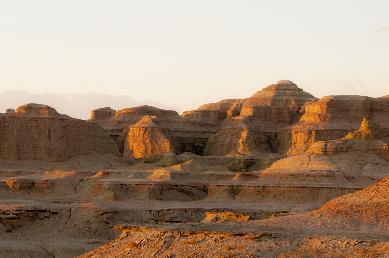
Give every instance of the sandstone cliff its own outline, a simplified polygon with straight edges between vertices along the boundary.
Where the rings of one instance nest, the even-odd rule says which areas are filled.
[[[389,97],[375,98],[360,96],[331,96],[318,99],[301,89],[293,82],[284,80],[264,88],[246,99],[230,99],[204,105],[195,110],[184,112],[181,116],[175,111],[160,109],[148,106],[143,106],[123,109],[116,112],[108,108],[98,109],[92,112],[90,123],[96,123],[103,127],[117,143],[119,150],[123,152],[129,128],[141,120],[143,116],[154,116],[158,121],[159,127],[169,131],[169,135],[175,139],[177,146],[174,151],[178,154],[184,152],[192,152],[200,155],[215,156],[242,156],[259,155],[263,153],[278,153],[284,155],[295,155],[307,151],[311,145],[321,142],[335,141],[358,129],[364,117],[369,118],[369,123],[376,124],[380,128],[375,131],[376,136],[385,142],[389,140],[389,119],[386,115],[389,111]],[[362,133],[351,137],[364,137]],[[338,145],[339,149],[344,145]]]
[[[303,108],[301,117],[298,123],[280,130],[278,137],[278,142],[281,152],[291,154],[296,154],[301,153],[307,150],[312,143],[319,141],[323,141],[336,140],[344,137],[352,131],[357,130],[360,126],[361,121],[368,117],[369,123],[376,124],[381,128],[374,133],[381,139],[385,141],[389,140],[389,117],[386,115],[389,111],[389,100],[387,97],[379,98],[373,98],[361,96],[351,96],[334,96],[324,97],[316,101],[308,102]],[[357,137],[355,134],[349,137]],[[364,137],[360,133],[359,137]]]
[[[103,129],[95,125],[93,125],[81,120],[74,119],[64,115],[60,115],[56,110],[48,106],[33,104],[30,104],[18,107],[15,113],[9,113],[0,115],[0,158],[11,160],[35,160],[58,161],[64,161],[76,156],[96,153],[101,154],[118,154],[116,146]]]
[[[226,155],[232,153],[239,155],[244,155],[250,153],[270,152],[277,151],[277,146],[275,140],[278,131],[298,120],[301,107],[306,103],[316,99],[310,94],[305,92],[291,81],[280,81],[275,84],[271,85],[256,93],[249,98],[235,102],[235,105],[230,108],[229,114],[231,114],[224,122],[221,126],[221,130],[211,137],[205,149],[205,155]],[[247,151],[240,152],[234,150],[237,144]]]

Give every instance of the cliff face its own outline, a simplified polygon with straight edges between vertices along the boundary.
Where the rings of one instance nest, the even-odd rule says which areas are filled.
[[[44,105],[28,104],[17,109],[15,113],[8,113],[0,116],[0,158],[11,160],[35,160],[58,161],[64,161],[76,156],[96,153],[101,154],[108,154],[106,153],[118,154],[117,148],[112,140],[100,127],[88,123],[84,121],[70,118],[70,117],[58,114],[53,108]]]
[[[227,154],[244,155],[248,153],[255,154],[262,152],[278,151],[275,141],[278,131],[298,120],[300,110],[304,104],[315,99],[311,94],[305,92],[292,82],[288,81],[280,81],[259,91],[249,98],[236,102],[229,114],[235,114],[227,117],[221,126],[221,130],[211,137],[205,149],[205,155],[214,155]],[[237,143],[246,150],[242,152],[234,150]],[[225,145],[231,145],[226,148]]]
[[[378,139],[385,141],[389,140],[389,119],[387,115],[389,111],[389,97],[375,98],[349,95],[345,96],[331,96],[317,99],[290,81],[285,80],[266,87],[245,99],[229,99],[214,103],[206,104],[195,110],[184,112],[181,116],[174,111],[145,106],[124,109],[116,112],[108,108],[99,109],[92,112],[91,123],[96,123],[103,127],[117,142],[119,150],[123,152],[128,143],[129,130],[133,134],[136,129],[129,129],[146,116],[154,116],[158,122],[158,127],[163,128],[163,133],[174,139],[176,147],[170,150],[177,154],[188,152],[210,156],[257,156],[263,153],[278,153],[284,155],[295,155],[305,152],[316,142],[337,140],[358,129],[362,120],[368,118],[369,123],[376,124],[380,129],[374,129]],[[365,137],[364,134],[356,133],[352,137]],[[149,141],[144,139],[144,145]]]
[[[219,130],[216,134],[209,139],[206,148],[205,146],[204,154],[210,156],[248,156],[257,155],[263,152],[270,152],[266,137],[260,132],[252,130],[245,128],[232,128],[230,129],[223,129]]]
[[[389,111],[389,100],[387,97],[379,98],[374,98],[349,95],[351,96],[335,96],[325,97],[319,100],[307,103],[303,108],[301,117],[298,123],[284,129],[279,133],[280,147],[281,151],[292,155],[304,152],[312,144],[317,141],[324,141],[335,140],[346,136],[354,138],[364,137],[364,133],[356,132],[354,134],[348,134],[352,131],[357,130],[364,119],[368,118],[369,123],[375,125],[374,136],[385,141],[389,140],[389,119],[387,115]]]
[[[169,129],[160,127],[155,120],[155,117],[145,116],[139,122],[132,126],[130,128],[127,135],[124,148],[123,157],[129,159],[133,158],[137,159],[146,158],[158,157],[168,153],[174,153],[178,151],[177,146],[177,141],[171,134]]]

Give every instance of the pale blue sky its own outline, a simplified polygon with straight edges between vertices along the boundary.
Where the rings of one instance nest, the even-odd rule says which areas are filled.
[[[389,86],[389,1],[383,0],[176,0],[0,0],[0,91],[11,90],[22,90],[37,94],[73,94],[86,93],[118,95],[127,95],[140,102],[157,102],[181,110],[190,109],[206,102],[216,101],[223,98],[246,97],[268,84],[283,79],[293,80],[301,87],[319,97],[331,94],[356,94],[378,96],[386,94]]]

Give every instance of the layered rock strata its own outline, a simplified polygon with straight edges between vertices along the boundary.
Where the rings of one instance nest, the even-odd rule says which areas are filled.
[[[294,155],[302,153],[308,150],[310,146],[318,142],[324,142],[341,139],[351,132],[358,129],[363,118],[368,118],[369,123],[373,123],[379,126],[378,138],[384,141],[389,140],[389,119],[386,115],[389,111],[389,97],[375,98],[360,96],[331,96],[318,99],[301,89],[291,81],[280,81],[275,84],[269,86],[246,99],[229,99],[214,103],[206,104],[195,110],[185,112],[180,116],[176,111],[164,110],[148,106],[144,106],[119,110],[113,115],[113,110],[106,108],[93,111],[91,121],[100,125],[115,139],[121,152],[123,152],[126,138],[131,127],[145,116],[154,116],[158,121],[158,126],[167,130],[177,143],[176,154],[187,152],[209,156],[256,156],[266,153],[277,153],[283,155]]]
[[[87,155],[95,153],[100,154],[118,154],[117,148],[112,140],[103,129],[98,126],[90,124],[84,121],[71,118],[60,114],[54,109],[46,105],[28,104],[17,108],[15,113],[8,113],[0,115],[0,158],[8,160],[35,160],[58,161],[64,161],[80,155]]]
[[[280,81],[275,84],[271,85],[256,93],[248,99],[237,101],[228,114],[232,114],[222,123],[220,131],[211,137],[205,150],[205,155],[225,155],[232,154],[243,155],[248,153],[253,154],[263,152],[277,152],[278,148],[276,140],[277,132],[283,128],[293,123],[298,120],[301,107],[306,103],[316,99],[310,94],[305,92],[291,81]],[[229,147],[224,146],[227,139],[230,139],[229,143]],[[247,150],[241,153],[235,149],[239,148]]]
[[[358,129],[362,120],[367,117],[369,122],[378,125],[380,128],[376,134],[380,136],[378,137],[386,142],[389,138],[389,120],[387,115],[389,111],[389,100],[387,97],[377,98],[373,98],[361,96],[334,96],[324,97],[319,100],[307,103],[303,108],[301,117],[298,123],[280,130],[278,139],[281,152],[291,154],[291,155],[301,153],[307,150],[310,145],[318,141],[323,141],[336,140],[345,136],[350,132]]]

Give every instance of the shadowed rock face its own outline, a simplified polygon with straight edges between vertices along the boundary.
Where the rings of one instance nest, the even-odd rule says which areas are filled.
[[[116,111],[109,107],[104,107],[106,108],[101,108],[91,111],[91,114],[90,121],[102,120],[106,120],[114,117],[116,113]]]
[[[250,156],[257,155],[264,152],[269,152],[271,151],[267,142],[266,136],[261,133],[262,132],[252,130],[245,128],[233,128],[229,129],[222,129],[218,131],[215,135],[210,138],[206,147],[205,148],[204,154],[210,156]]]
[[[0,158],[11,160],[35,160],[58,161],[64,161],[80,155],[87,155],[95,153],[102,154],[110,153],[115,154],[119,153],[113,141],[100,127],[93,125],[81,120],[74,119],[64,115],[60,115],[56,110],[48,106],[35,104],[29,104],[17,108],[16,112],[0,115]]]

